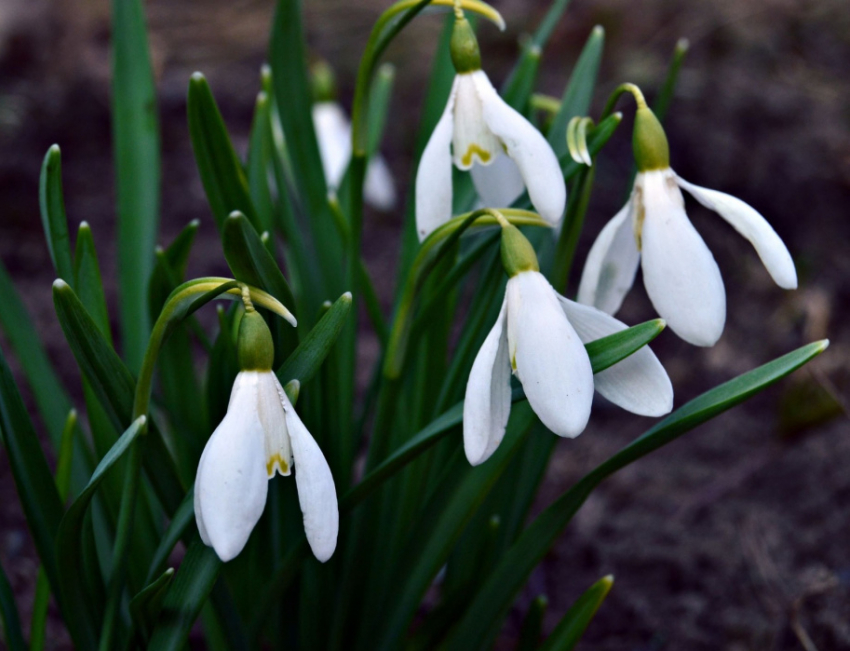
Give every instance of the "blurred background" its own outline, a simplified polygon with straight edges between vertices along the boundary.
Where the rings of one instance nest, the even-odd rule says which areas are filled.
[[[584,41],[597,23],[606,29],[606,46],[594,108],[598,113],[609,91],[623,81],[636,82],[651,99],[663,79],[670,54],[680,36],[690,39],[690,50],[667,121],[674,169],[689,181],[740,196],[763,213],[786,242],[797,264],[801,289],[788,293],[774,286],[750,245],[714,214],[689,202],[689,214],[718,260],[728,291],[727,330],[711,350],[689,347],[668,331],[652,344],[674,381],[677,406],[711,387],[809,341],[829,336],[833,344],[826,354],[782,384],[615,476],[594,493],[532,578],[499,645],[511,649],[523,611],[532,597],[548,595],[550,628],[583,590],[604,574],[615,574],[615,586],[579,648],[618,651],[674,649],[850,649],[850,429],[847,410],[850,394],[850,11],[847,0],[574,0],[545,53],[537,91],[560,96]],[[62,147],[65,197],[71,230],[84,220],[93,227],[111,309],[115,318],[114,200],[109,107],[109,3],[105,0],[0,0],[0,257],[23,296],[53,357],[74,390],[74,363],[54,316],[50,290],[53,274],[38,215],[38,177],[43,155],[53,142]],[[185,117],[188,76],[197,69],[208,77],[238,149],[244,153],[273,7],[272,0],[149,0],[146,5],[159,94],[164,161],[161,242],[166,243],[192,218],[202,221],[188,276],[228,273],[193,158]],[[415,20],[385,58],[396,65],[396,85],[383,150],[403,195],[407,195],[421,97],[442,20],[428,16]],[[349,107],[359,55],[384,0],[309,0],[304,3],[310,48],[336,67],[342,102]],[[541,509],[575,480],[651,424],[600,402],[583,437],[559,444],[536,509]],[[0,453],[0,558],[12,579],[26,629],[38,567],[4,453]],[[581,265],[596,234],[625,200],[630,169],[630,100],[623,99],[626,120],[598,161],[597,184],[576,261]],[[547,0],[493,0],[509,24],[504,34],[487,24],[479,29],[485,69],[498,87],[515,59],[522,36],[535,28],[549,4]],[[399,214],[368,213],[364,237],[365,254],[389,313],[401,226]],[[655,316],[639,281],[619,316],[630,324]],[[52,617],[48,648],[71,648],[58,617]],[[378,345],[363,327],[364,363],[374,358]],[[580,265],[570,281],[574,292]]]

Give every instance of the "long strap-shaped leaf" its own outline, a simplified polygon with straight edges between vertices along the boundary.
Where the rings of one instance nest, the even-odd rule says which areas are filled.
[[[540,651],[571,651],[582,636],[609,592],[613,585],[613,576],[608,575],[596,582],[579,597],[540,648]]]
[[[498,632],[505,614],[533,568],[537,565],[596,486],[616,471],[674,440],[688,431],[742,402],[795,370],[825,350],[828,341],[821,341],[807,345],[721,385],[687,403],[584,477],[535,519],[506,554],[482,587],[456,629],[448,647],[449,651],[458,651],[485,648]]]
[[[5,634],[5,641],[8,646],[9,651],[26,651],[27,647],[23,637],[18,610],[15,601],[13,592],[7,576],[2,567],[0,567],[0,620],[2,620],[2,627]]]
[[[6,449],[12,473],[18,493],[35,545],[51,586],[56,590],[59,575],[53,544],[64,510],[53,477],[22,399],[2,351],[0,351],[0,436]],[[60,607],[64,609],[64,604],[60,598]]]
[[[208,201],[217,227],[221,229],[230,213],[237,210],[245,214],[255,226],[259,226],[246,175],[229,137],[227,129],[207,81],[201,73],[194,73],[190,79],[187,104],[189,130],[195,158]]]
[[[160,181],[160,141],[155,88],[146,31],[146,23],[141,0],[113,0],[113,95],[112,116],[118,204],[118,245],[120,300],[125,357],[129,368],[136,373],[140,368],[150,328],[146,291],[154,260],[154,252],[159,221]]]
[[[84,568],[81,562],[82,534],[84,520],[89,505],[109,469],[129,450],[144,427],[147,418],[142,416],[133,422],[97,466],[88,484],[71,505],[60,523],[55,545],[59,571],[60,588],[64,606],[64,620],[70,631],[75,644],[79,649],[93,649],[97,647],[97,633],[98,627],[97,616],[94,612],[83,589],[85,583]]]

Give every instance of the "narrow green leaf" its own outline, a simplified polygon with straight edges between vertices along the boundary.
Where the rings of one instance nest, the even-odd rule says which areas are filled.
[[[539,651],[571,651],[579,641],[615,582],[613,576],[609,575],[599,580],[584,592],[563,617],[556,628],[541,647]]]
[[[168,568],[154,581],[150,583],[131,600],[129,607],[135,634],[147,640],[149,631],[153,628],[161,610],[163,598],[170,585],[175,572],[173,568]]]
[[[53,286],[54,305],[63,331],[77,362],[116,429],[121,431],[130,424],[135,391],[135,381],[127,368],[106,341],[72,289],[60,279]],[[148,448],[145,460],[148,476],[168,514],[174,513],[185,493],[170,453],[165,446],[160,433],[151,421],[148,425]]]
[[[677,438],[686,432],[744,401],[800,367],[825,350],[829,342],[823,341],[807,345],[706,392],[678,409],[583,478],[540,514],[502,558],[500,562],[479,591],[457,628],[448,647],[448,651],[484,648],[497,633],[506,612],[528,576],[593,490],[600,482],[618,470]]]
[[[18,610],[16,605],[12,588],[4,569],[0,566],[0,619],[2,619],[4,638],[8,651],[26,651],[28,648],[23,637]]]
[[[77,648],[92,649],[97,648],[98,630],[97,615],[84,590],[85,580],[83,568],[81,563],[83,542],[82,529],[88,507],[94,495],[107,473],[132,445],[145,426],[146,417],[141,416],[126,430],[96,468],[87,486],[71,505],[61,521],[56,538],[55,546],[59,570],[59,582],[62,598],[64,619]]]
[[[378,151],[383,134],[389,109],[395,75],[395,68],[390,64],[384,64],[379,67],[372,84],[370,92],[368,120],[368,135],[367,156],[370,157]]]
[[[238,209],[258,228],[257,218],[245,172],[232,144],[222,117],[207,81],[201,73],[196,72],[192,75],[189,85],[187,107],[189,130],[196,162],[216,225],[221,230],[229,214]]]
[[[156,98],[142,0],[113,0],[113,82],[112,115],[118,208],[118,247],[120,299],[124,353],[129,369],[138,373],[145,350],[150,329],[146,292],[147,285],[153,266],[153,257],[159,221],[160,184],[161,168],[159,153],[160,141]]]
[[[2,351],[0,351],[0,432],[19,497],[35,545],[51,585],[56,591],[59,574],[53,545],[63,512],[63,506],[52,475],[33,426]],[[64,604],[60,599],[60,607],[64,609]]]
[[[257,213],[257,222],[255,226],[260,233],[267,232],[274,235],[274,214],[275,210],[269,185],[269,170],[273,153],[270,99],[266,92],[262,91],[257,96],[249,140],[249,148],[247,162],[247,173],[249,190],[253,205]],[[273,237],[270,242],[274,241]]]
[[[534,44],[528,43],[523,48],[521,56],[502,89],[502,99],[520,113],[524,113],[534,88],[541,59],[541,49]]]
[[[225,257],[232,272],[237,280],[266,290],[292,311],[295,307],[295,301],[288,283],[274,259],[263,244],[257,232],[246,217],[238,212],[234,212],[227,217],[222,226],[222,240]]]
[[[148,648],[160,651],[182,651],[188,639],[189,633],[210,593],[218,577],[222,564],[212,549],[203,544],[200,538],[196,537],[191,543],[172,582],[163,600],[159,619],[153,632]]]
[[[689,41],[683,37],[677,43],[670,61],[666,77],[653,105],[653,111],[658,119],[663,122],[674,94],[677,83],[680,70],[689,49]]]
[[[179,506],[162,536],[159,544],[152,558],[150,568],[147,576],[146,583],[151,583],[155,576],[162,573],[170,555],[177,543],[184,535],[194,520],[194,486],[188,492]]]
[[[58,276],[70,283],[73,279],[69,234],[63,194],[61,167],[61,154],[59,146],[54,144],[48,150],[45,156],[41,170],[39,186],[39,200],[42,223],[51,259]]]
[[[538,48],[543,49],[547,43],[556,27],[570,3],[570,0],[555,0],[550,7],[534,34],[533,41]]]
[[[294,379],[298,380],[302,385],[313,377],[331,350],[343,329],[351,306],[352,298],[350,293],[345,293],[333,304],[295,350],[278,370],[277,375],[283,385]]]
[[[167,248],[162,251],[164,265],[158,260],[153,272],[149,286],[149,302],[151,315],[158,316],[169,295],[182,282],[185,275],[191,250],[200,224],[199,220],[192,220],[177,236]]]
[[[100,331],[111,345],[112,339],[108,311],[99,263],[92,232],[87,222],[83,222],[79,225],[74,262],[73,287],[88,312],[92,317]]]
[[[378,628],[372,631],[368,648],[388,651],[395,647],[415,613],[425,593],[447,558],[456,540],[497,479],[508,466],[524,441],[534,421],[534,414],[526,401],[513,409],[504,439],[498,449],[486,464],[471,469],[459,448],[454,458],[446,467],[453,471],[444,475],[440,491],[435,492],[423,511],[401,551],[401,557],[391,576],[404,577],[403,581],[392,582],[389,594],[383,606]]]
[[[60,499],[64,502],[69,495],[75,438],[79,429],[76,410],[72,409],[68,415],[63,433],[58,455],[55,480]],[[45,629],[50,597],[50,586],[42,566],[38,573],[30,627],[30,651],[40,651],[44,648],[45,638]]]
[[[516,647],[516,651],[537,651],[541,635],[543,620],[548,604],[548,600],[545,595],[541,595],[536,598],[530,604],[521,628],[518,642]]]
[[[39,339],[37,330],[26,309],[15,287],[2,264],[0,262],[0,324],[32,390],[39,412],[45,423],[53,446],[59,445],[66,417],[72,406],[70,398],[55,372]]]
[[[571,77],[562,97],[560,109],[554,117],[548,133],[548,141],[559,158],[565,155],[568,151],[566,141],[566,127],[572,117],[588,115],[604,46],[604,29],[600,26],[596,26],[592,31],[573,70]]]

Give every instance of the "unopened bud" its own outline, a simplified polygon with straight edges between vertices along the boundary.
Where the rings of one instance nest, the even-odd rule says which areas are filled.
[[[458,74],[473,72],[481,69],[481,58],[477,40],[473,28],[465,17],[461,16],[455,19],[450,45],[451,58],[455,69]]]
[[[271,371],[274,358],[274,348],[271,333],[263,317],[256,310],[250,309],[245,312],[240,323],[237,346],[240,371]]]
[[[505,221],[502,225],[501,250],[501,257],[505,271],[510,278],[524,271],[539,271],[538,259],[532,245],[517,227]]]
[[[661,124],[651,109],[645,104],[639,104],[636,112],[633,135],[633,150],[636,164],[639,172],[668,169],[670,165],[669,158],[669,147],[666,135]]]

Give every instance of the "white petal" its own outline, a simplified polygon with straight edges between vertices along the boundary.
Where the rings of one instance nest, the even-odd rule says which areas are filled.
[[[335,189],[342,180],[350,160],[351,152],[351,129],[350,124],[342,108],[335,102],[321,102],[313,105],[312,114],[326,181],[329,187]]]
[[[321,562],[327,561],[333,554],[336,546],[339,524],[338,503],[333,478],[328,464],[319,447],[296,413],[284,392],[283,397],[287,425],[292,445],[294,460],[296,482],[300,506],[302,511],[306,537],[315,556]]]
[[[645,216],[641,233],[643,278],[649,296],[656,310],[674,332],[684,340],[699,346],[711,346],[720,338],[725,322],[725,290],[719,270],[712,254],[687,217],[684,208],[682,195],[670,170],[641,173],[635,183],[642,188],[642,197],[636,199],[644,202]]]
[[[633,211],[633,200],[632,199],[607,223],[592,246],[583,270],[578,292],[578,302],[590,305],[609,314],[615,314],[620,308],[625,296],[633,285],[640,258],[634,234]]]
[[[420,241],[424,240],[433,230],[450,219],[452,215],[452,161],[451,146],[454,119],[453,110],[458,82],[456,77],[445,111],[434,130],[422,154],[416,176],[416,215],[417,231]]]
[[[544,425],[557,435],[575,438],[585,429],[590,413],[593,394],[593,374],[587,353],[577,334],[567,319],[557,300],[555,290],[539,272],[527,271],[518,274],[509,280],[507,286],[507,323],[509,350],[519,379],[531,406]]]
[[[364,191],[364,197],[367,202],[378,210],[385,211],[391,210],[395,207],[397,200],[396,190],[393,178],[385,160],[380,155],[376,155],[370,159],[366,172]]]
[[[668,375],[658,359],[648,346],[644,346],[625,359],[594,375],[594,386],[599,393],[615,404],[633,413],[646,416],[659,416],[669,413],[673,406],[673,387]],[[626,329],[626,324],[603,312],[592,307],[580,304],[558,296],[562,308],[582,341],[587,343]]]
[[[292,455],[290,439],[287,429],[283,404],[283,390],[274,372],[256,372],[258,383],[258,404],[260,420],[264,430],[265,450],[265,466],[267,475],[270,480],[276,472],[281,475],[286,476],[291,475],[292,461]]]
[[[566,188],[564,179],[557,157],[543,135],[521,115],[501,99],[483,71],[473,73],[475,86],[482,103],[484,119],[490,130],[499,138],[509,155],[517,165],[528,191],[532,203],[539,214],[554,226],[561,222],[566,202]]]
[[[523,193],[525,186],[516,163],[509,156],[500,154],[496,156],[492,163],[488,165],[474,164],[470,171],[471,176],[483,207],[504,208],[510,207]]]
[[[795,267],[789,251],[775,231],[760,213],[741,200],[728,194],[694,185],[677,176],[677,182],[704,206],[715,211],[736,229],[739,233],[753,244],[760,258],[773,279],[781,287],[787,289],[797,289],[797,277]]]
[[[254,374],[240,373],[237,377],[227,414],[210,438],[204,451],[195,484],[195,506],[199,529],[222,561],[227,562],[239,554],[244,547],[264,509],[268,484],[265,468],[264,435],[257,408],[257,383]]]
[[[506,314],[506,301],[504,301],[495,324],[485,339],[476,357],[469,376],[465,396],[463,418],[464,451],[471,465],[479,465],[488,459],[497,448],[503,438],[511,407],[510,370],[510,362],[505,324]]]
[[[485,165],[491,163],[502,151],[500,141],[491,131],[484,120],[482,101],[477,91],[476,76],[486,74],[480,71],[456,75],[456,96],[454,110],[454,125],[452,143],[454,164],[461,170],[469,170],[476,161]]]

